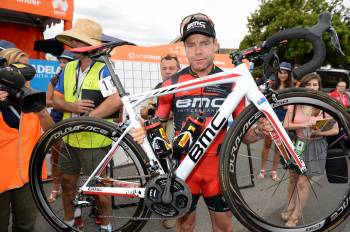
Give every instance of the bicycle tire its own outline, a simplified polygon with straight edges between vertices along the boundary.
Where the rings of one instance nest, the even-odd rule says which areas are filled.
[[[303,212],[301,216],[302,220],[296,227],[288,228],[280,218],[280,214],[286,202],[287,197],[286,190],[285,176],[288,178],[289,171],[281,169],[277,172],[285,172],[280,181],[274,182],[271,180],[255,181],[258,171],[254,164],[260,165],[256,160],[260,161],[260,153],[254,151],[259,149],[259,141],[255,146],[253,152],[256,155],[250,155],[251,160],[246,161],[249,157],[248,150],[243,146],[242,139],[245,133],[262,115],[251,103],[240,115],[234,122],[228,132],[220,152],[220,181],[223,194],[232,212],[242,224],[252,231],[328,231],[333,229],[343,222],[349,215],[350,212],[348,203],[350,195],[349,190],[349,168],[342,178],[346,178],[346,183],[331,183],[325,179],[327,175],[309,178],[310,189],[310,193]],[[344,134],[349,137],[350,116],[346,112],[345,108],[337,102],[321,92],[293,88],[281,91],[278,95],[268,97],[268,100],[274,109],[292,104],[301,104],[310,105],[324,110],[336,120],[342,129]],[[350,165],[349,156],[338,156],[344,159],[345,165]],[[252,165],[251,172],[247,165],[250,161]],[[349,150],[349,144],[345,146],[347,155]],[[328,144],[328,150],[332,146],[335,144]],[[321,200],[317,203],[315,198]],[[317,190],[319,195],[315,195]],[[242,186],[246,184],[251,186]],[[251,184],[249,181],[251,177]]]
[[[57,199],[55,203],[50,204],[47,200],[47,192],[50,187],[50,181],[45,180],[43,172],[45,165],[45,159],[51,147],[67,135],[74,135],[70,133],[87,131],[91,132],[93,127],[96,134],[101,134],[115,141],[120,137],[122,131],[116,124],[100,119],[94,118],[82,117],[68,119],[58,123],[51,129],[42,135],[32,153],[32,157],[30,163],[29,177],[31,190],[35,201],[41,213],[45,219],[52,227],[58,231],[79,231],[79,230],[64,223],[62,213],[63,206],[59,205],[62,199]],[[132,170],[136,172],[141,176],[148,176],[148,170],[145,165],[147,157],[142,148],[137,144],[133,140],[129,135],[126,135],[121,142],[118,151],[123,153],[123,159],[129,158],[123,164],[127,164],[129,169],[133,168]],[[144,204],[143,199],[138,198],[138,202],[122,204],[117,205],[113,211],[113,215],[117,214],[119,210],[125,210],[121,208],[126,207],[125,211],[129,210],[134,207],[136,208],[131,217],[138,218],[149,218],[151,213]],[[115,221],[111,221],[114,231],[140,231],[148,220],[126,219],[125,223],[117,228],[114,225]],[[86,222],[90,229],[85,226],[84,231],[95,231],[99,228]],[[118,169],[123,169],[123,165],[113,165],[109,175]],[[141,177],[137,180],[144,186],[147,181],[147,177]],[[135,165],[134,169],[131,165]],[[113,196],[113,200],[117,199]]]

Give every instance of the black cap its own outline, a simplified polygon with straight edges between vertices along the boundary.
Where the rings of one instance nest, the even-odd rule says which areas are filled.
[[[185,24],[182,30],[182,34],[181,41],[185,41],[187,37],[191,35],[192,34],[202,34],[210,37],[214,37],[215,39],[216,35],[215,30],[213,25],[210,21],[204,20],[198,20],[194,18],[193,18],[186,24]]]
[[[67,50],[64,50],[62,54],[59,56],[58,55],[58,59],[66,59],[70,61],[75,60],[76,58],[76,54]]]

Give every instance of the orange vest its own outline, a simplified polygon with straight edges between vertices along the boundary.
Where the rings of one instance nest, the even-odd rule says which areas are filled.
[[[33,113],[21,113],[20,129],[19,130],[9,127],[4,120],[2,115],[0,112],[0,193],[13,189],[21,187],[29,181],[28,175],[30,158],[33,149],[41,134],[41,128],[38,116]]]

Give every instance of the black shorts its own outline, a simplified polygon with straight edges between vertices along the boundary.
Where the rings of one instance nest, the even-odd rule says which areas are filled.
[[[230,210],[222,194],[218,195],[210,197],[203,197],[204,200],[209,210],[216,212],[226,212]],[[197,209],[196,208],[198,203],[199,197],[202,195],[192,195],[192,200],[191,207],[189,213],[190,213]]]

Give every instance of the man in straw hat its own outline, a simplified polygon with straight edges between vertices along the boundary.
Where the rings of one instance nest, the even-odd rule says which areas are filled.
[[[63,119],[74,117],[79,117],[80,115],[87,114],[92,117],[106,118],[112,122],[111,115],[121,108],[121,102],[118,94],[116,93],[106,98],[98,105],[99,100],[95,99],[100,92],[98,81],[103,78],[110,76],[107,68],[104,63],[92,59],[82,54],[77,54],[77,59],[68,63],[63,71],[55,88],[53,103],[55,108],[64,112]],[[111,140],[106,141],[106,137],[92,133],[84,133],[83,135],[79,134],[79,140],[70,136],[61,147],[61,154],[58,160],[58,164],[63,192],[62,196],[64,209],[64,219],[66,224],[80,228],[84,227],[81,218],[81,212],[80,208],[74,209],[72,202],[75,192],[75,187],[81,170],[89,176],[104,156],[108,151],[111,145]],[[95,45],[99,44],[102,36],[102,27],[98,23],[88,19],[78,19],[71,29],[58,34],[55,38],[59,41],[73,48]],[[96,197],[100,217],[96,221],[96,223],[101,223],[100,231],[112,231],[110,222],[111,210],[111,198],[104,196]],[[95,92],[90,97],[87,93]]]

